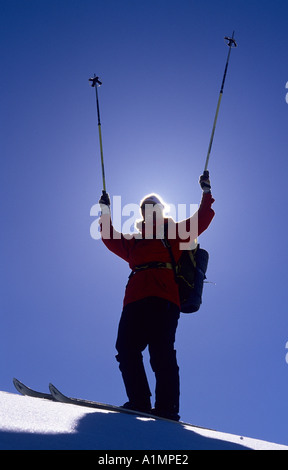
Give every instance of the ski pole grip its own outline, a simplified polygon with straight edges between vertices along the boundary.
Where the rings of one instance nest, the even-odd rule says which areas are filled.
[[[103,189],[102,191],[102,195],[101,197],[102,203],[108,206],[109,208],[111,204],[109,195],[106,191],[106,190]]]

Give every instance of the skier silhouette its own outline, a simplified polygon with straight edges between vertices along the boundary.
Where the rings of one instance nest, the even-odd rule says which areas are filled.
[[[205,171],[199,181],[203,193],[199,209],[190,219],[176,223],[171,219],[164,218],[164,202],[155,194],[149,195],[141,201],[142,224],[138,225],[141,234],[128,237],[117,232],[112,225],[110,210],[110,199],[108,194],[104,191],[99,201],[102,212],[100,221],[102,239],[107,248],[127,262],[132,270],[126,288],[116,344],[117,358],[129,401],[125,403],[124,407],[179,421],[179,399],[180,395],[179,372],[174,346],[176,331],[180,314],[180,305],[179,292],[171,264],[169,252],[162,242],[163,234],[159,235],[162,228],[166,234],[170,221],[174,223],[173,238],[168,238],[176,263],[181,255],[180,244],[194,239],[207,229],[215,214],[211,206],[214,200],[211,194],[211,188],[208,171]],[[144,366],[142,353],[148,345],[151,366],[156,378],[155,407],[151,408],[151,394]],[[189,238],[182,239],[185,232]]]

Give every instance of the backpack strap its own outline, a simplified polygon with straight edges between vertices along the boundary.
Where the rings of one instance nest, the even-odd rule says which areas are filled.
[[[175,280],[178,284],[179,281],[178,276],[178,267],[176,263],[175,258],[173,253],[172,248],[170,244],[166,235],[165,234],[164,239],[161,240],[164,246],[168,249],[170,256],[172,264]],[[188,250],[188,254],[195,269],[196,269],[196,261],[194,256],[196,252],[199,247],[199,244],[197,244],[196,248],[193,250]]]
[[[164,239],[161,239],[161,240],[163,244],[168,250],[170,255],[172,266],[172,267],[174,274],[175,282],[178,283],[177,268],[177,267],[172,249],[170,244],[166,235],[165,234]]]
[[[196,252],[199,246],[198,244],[194,250],[189,250],[188,253],[192,263],[195,269],[196,269],[196,261],[194,255]]]

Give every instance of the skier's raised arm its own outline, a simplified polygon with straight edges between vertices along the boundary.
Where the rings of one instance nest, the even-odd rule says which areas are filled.
[[[215,214],[214,210],[212,209],[212,205],[215,201],[211,193],[211,186],[209,176],[209,172],[205,171],[200,177],[199,182],[203,192],[201,202],[198,210],[189,218],[177,223],[177,233],[179,240],[183,243],[190,243],[200,235],[207,229],[211,222]]]

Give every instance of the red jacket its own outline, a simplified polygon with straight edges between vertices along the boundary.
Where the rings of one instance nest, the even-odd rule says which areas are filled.
[[[101,224],[107,223],[109,217],[110,229],[109,239],[105,237],[102,231],[102,240],[108,249],[129,263],[131,269],[138,265],[155,261],[171,263],[170,255],[168,250],[163,244],[161,239],[140,239],[132,235],[127,237],[115,231],[112,225],[110,214],[101,216]],[[150,268],[136,273],[131,277],[126,287],[124,299],[124,306],[130,303],[149,296],[154,296],[166,299],[180,306],[178,286],[175,280],[173,270],[169,269]],[[215,214],[214,210],[211,207],[214,201],[210,193],[203,193],[201,203],[197,212],[189,219],[177,223],[173,222],[176,233],[176,237],[170,238],[168,233],[169,240],[176,263],[181,256],[180,243],[186,242],[183,238],[183,229],[188,231],[192,224],[198,217],[198,228],[197,233],[192,232],[192,240],[194,239],[207,229]],[[169,219],[165,219],[166,223]]]

